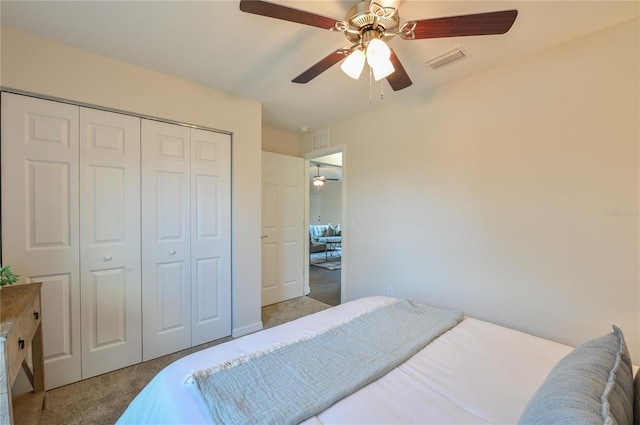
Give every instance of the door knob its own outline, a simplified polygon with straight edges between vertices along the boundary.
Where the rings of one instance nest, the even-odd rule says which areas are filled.
[[[112,260],[112,256],[110,255],[106,255],[108,256],[104,256],[104,260],[106,261],[110,261]]]
[[[268,238],[268,235],[263,235],[262,234],[261,239]]]
[[[168,251],[169,256],[170,255],[174,255],[176,254],[176,250],[172,249]]]

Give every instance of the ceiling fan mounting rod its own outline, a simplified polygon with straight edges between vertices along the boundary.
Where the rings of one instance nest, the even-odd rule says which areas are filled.
[[[366,27],[361,30],[361,39],[362,45],[366,48],[370,41],[374,39],[382,39],[384,36],[384,32],[377,28]]]

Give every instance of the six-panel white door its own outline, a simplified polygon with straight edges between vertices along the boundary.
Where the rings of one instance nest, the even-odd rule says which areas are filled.
[[[2,93],[2,261],[28,281],[41,281],[46,387],[50,389],[231,334],[231,230],[230,226],[231,184],[231,136],[210,132],[14,94]],[[140,134],[144,139],[141,159]]]
[[[190,128],[147,120],[142,120],[142,246],[143,268],[142,280],[143,340],[143,360],[147,360],[190,347],[191,343],[191,299],[190,234],[189,216],[190,206]]]
[[[13,271],[30,281],[43,281],[41,293],[42,305],[46,389],[81,380],[79,240],[79,215],[78,200],[79,194],[78,123],[79,107],[71,105],[2,92],[2,248],[3,264],[10,264]]]
[[[304,248],[303,243],[308,243],[308,237],[305,238],[303,210],[304,206],[304,159],[271,153],[263,151],[262,159],[262,306],[268,305],[304,295],[303,290]]]
[[[231,174],[230,165],[231,152],[230,136],[226,134],[191,129],[191,248],[192,342],[193,346],[214,340],[231,334],[231,316],[230,312],[231,294],[231,191]]]
[[[80,108],[80,235],[81,257],[82,378],[84,379],[140,362],[142,357],[141,291],[140,186],[140,118],[91,109]]]

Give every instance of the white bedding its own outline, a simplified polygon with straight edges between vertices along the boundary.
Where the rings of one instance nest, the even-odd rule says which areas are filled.
[[[465,318],[462,322],[436,339],[412,358],[382,378],[367,386],[305,422],[309,424],[340,423],[359,424],[419,423],[459,424],[516,423],[528,401],[555,364],[570,351],[571,347],[471,318]],[[185,383],[185,378],[195,369],[204,368],[230,358],[264,349],[277,343],[312,334],[372,306],[385,302],[387,297],[369,297],[347,303],[195,353],[173,363],[158,374],[133,401],[117,424],[195,424],[210,423],[209,417],[195,385]]]

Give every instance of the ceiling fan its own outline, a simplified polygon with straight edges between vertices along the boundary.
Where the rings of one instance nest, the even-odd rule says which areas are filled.
[[[313,177],[313,185],[317,187],[318,189],[322,186],[323,186],[325,182],[330,181],[339,181],[339,179],[333,178],[327,178],[324,176],[320,175],[320,164],[316,164],[317,168],[317,175]]]
[[[386,79],[395,92],[410,86],[412,82],[395,53],[385,43],[397,35],[404,40],[499,34],[504,34],[511,28],[518,14],[517,10],[511,10],[408,21],[401,25],[397,8],[382,5],[373,0],[363,0],[348,11],[343,21],[337,20],[298,9],[261,0],[240,0],[240,11],[344,33],[351,45],[333,52],[293,79],[293,83],[307,83],[334,65],[346,58],[341,67],[346,74],[355,79],[359,78],[366,60],[371,68],[375,80]]]

